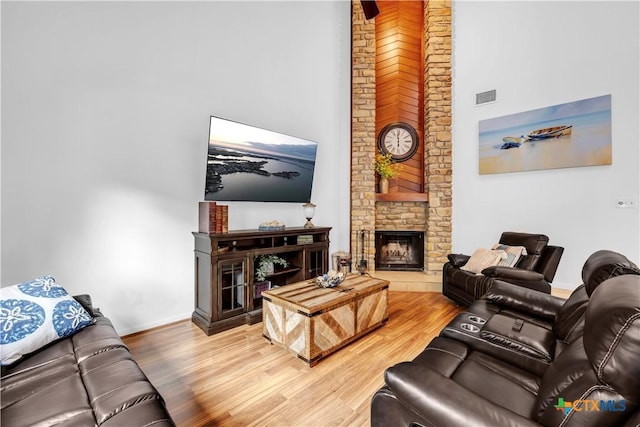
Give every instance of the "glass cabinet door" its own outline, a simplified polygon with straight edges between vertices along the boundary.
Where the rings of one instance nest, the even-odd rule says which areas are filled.
[[[328,267],[325,263],[325,250],[310,250],[307,255],[307,263],[306,268],[307,274],[307,278],[313,278],[323,274],[328,271]]]
[[[218,267],[219,275],[218,279],[220,291],[220,299],[218,304],[221,318],[232,316],[245,311],[246,303],[246,294],[245,296],[246,283],[245,276],[246,278],[245,264],[244,260],[226,260],[224,261],[219,261]]]

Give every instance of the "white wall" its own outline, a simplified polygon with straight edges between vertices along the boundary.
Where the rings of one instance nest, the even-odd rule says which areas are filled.
[[[640,3],[603,1],[503,2],[456,1],[454,5],[453,178],[453,251],[466,253],[495,243],[501,232],[507,230],[546,233],[552,243],[566,248],[553,286],[572,289],[581,283],[580,274],[584,260],[599,248],[620,251],[638,263],[640,251],[639,214],[637,210],[615,209],[616,198],[639,197],[639,103]],[[478,124],[481,120],[611,93],[613,164],[609,166],[575,168],[488,175],[478,175]],[[497,102],[475,107],[475,93],[497,89]]]
[[[89,293],[122,334],[189,317],[193,309],[193,232],[197,227],[197,203],[203,198],[209,115],[214,115],[318,141],[317,165],[312,200],[318,205],[314,224],[333,226],[331,251],[348,248],[350,81],[350,2],[2,2],[2,286],[50,273],[72,293]],[[305,222],[300,204],[230,203],[230,228],[256,228],[260,222],[278,219],[293,227]]]

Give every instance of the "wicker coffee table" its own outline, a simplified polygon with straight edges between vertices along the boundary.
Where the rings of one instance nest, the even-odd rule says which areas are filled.
[[[319,360],[385,323],[388,318],[388,281],[358,274],[350,274],[341,284],[334,288],[321,288],[312,280],[306,280],[263,292],[263,336],[272,343],[282,345],[311,366],[315,365]]]

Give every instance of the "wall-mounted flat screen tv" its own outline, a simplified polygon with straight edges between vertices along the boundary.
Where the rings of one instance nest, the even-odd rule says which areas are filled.
[[[218,201],[302,202],[310,202],[317,147],[316,142],[271,131],[212,116],[210,122],[205,190],[205,200]]]

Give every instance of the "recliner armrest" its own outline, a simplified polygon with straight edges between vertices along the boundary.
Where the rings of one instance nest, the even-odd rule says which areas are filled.
[[[449,254],[447,257],[449,261],[453,266],[457,267],[461,267],[465,265],[468,261],[470,258],[470,256],[462,254]]]
[[[481,273],[486,276],[504,280],[507,281],[511,280],[524,281],[544,281],[545,279],[543,274],[533,271],[514,267],[494,266],[483,269]]]
[[[530,289],[497,280],[495,280],[481,299],[488,301],[501,307],[507,307],[538,317],[550,320],[553,320],[565,301],[564,299]]]
[[[494,403],[476,394],[450,379],[428,368],[407,362],[403,362],[385,370],[385,381],[389,388],[401,402],[434,425],[512,426],[526,427],[541,426],[536,423]]]
[[[551,286],[542,273],[517,267],[490,266],[480,272],[486,277],[494,279],[502,280],[509,283],[545,293],[550,294],[551,290]]]

